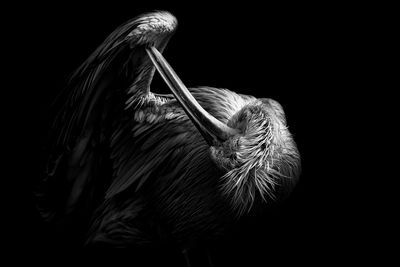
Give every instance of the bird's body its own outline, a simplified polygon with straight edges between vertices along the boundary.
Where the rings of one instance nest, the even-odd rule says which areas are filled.
[[[196,122],[197,114],[191,115],[176,95],[159,95],[151,93],[150,82],[155,69],[146,51],[149,42],[162,51],[176,23],[169,13],[151,13],[137,18],[120,27],[105,42],[76,72],[71,81],[71,90],[67,93],[66,104],[59,114],[54,128],[55,135],[45,177],[44,188],[39,196],[43,216],[49,220],[62,221],[64,226],[78,224],[85,234],[82,238],[86,244],[101,244],[121,247],[130,246],[148,246],[170,241],[181,247],[187,247],[194,242],[214,237],[222,233],[227,226],[245,214],[254,204],[279,198],[292,188],[299,174],[300,164],[297,148],[287,128],[282,107],[274,100],[243,95],[224,89],[205,87],[192,88],[188,91],[205,111],[227,127],[234,129],[228,138],[207,139],[201,119]]]

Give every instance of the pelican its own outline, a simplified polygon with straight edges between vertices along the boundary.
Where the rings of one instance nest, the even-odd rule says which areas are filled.
[[[167,11],[153,11],[129,20],[110,34],[105,40],[72,75],[65,89],[58,99],[59,110],[50,134],[49,154],[44,175],[37,193],[39,210],[44,220],[54,223],[58,228],[77,236],[82,245],[97,245],[139,248],[170,242],[185,251],[198,241],[211,240],[224,233],[224,229],[247,214],[253,206],[281,200],[290,193],[297,181],[300,173],[300,156],[293,138],[288,129],[282,106],[276,100],[245,95],[225,89],[206,87],[187,88],[163,56],[162,53],[177,27],[177,19]],[[156,69],[171,91],[171,94],[157,94],[150,85]]]

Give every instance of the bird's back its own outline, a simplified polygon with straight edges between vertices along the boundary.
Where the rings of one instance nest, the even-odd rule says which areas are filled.
[[[100,206],[94,217],[90,238],[92,242],[105,242],[115,244],[149,244],[168,240],[180,243],[187,243],[191,240],[206,239],[213,235],[222,234],[222,229],[234,219],[234,212],[228,208],[229,204],[221,192],[221,178],[224,174],[211,159],[209,147],[175,100],[167,101],[158,111],[158,114],[150,113],[139,116],[127,138],[130,145],[114,143],[111,153],[115,157],[119,150],[130,150],[130,155],[126,160],[130,161],[130,170],[120,182],[110,186],[105,193],[106,200]],[[240,95],[227,90],[208,87],[191,88],[193,95],[206,110],[216,117],[226,121],[243,106],[255,98]],[[133,184],[133,180],[146,181],[143,185]],[[114,168],[118,168],[119,162],[114,162]],[[166,110],[173,113],[168,114]]]

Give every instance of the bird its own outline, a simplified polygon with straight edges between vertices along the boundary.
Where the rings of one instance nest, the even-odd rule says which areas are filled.
[[[256,206],[278,201],[288,196],[298,181],[301,171],[300,155],[293,137],[288,128],[283,107],[276,101],[269,98],[259,98],[234,92],[227,89],[203,86],[188,89],[169,64],[162,54],[171,37],[175,34],[178,23],[174,15],[167,11],[152,11],[135,17],[117,27],[91,55],[72,74],[66,86],[56,100],[57,112],[49,134],[48,155],[41,180],[36,191],[37,207],[43,220],[75,237],[82,246],[128,247],[133,248],[150,247],[157,244],[173,244],[185,250],[200,240],[211,240],[223,234],[227,226],[243,218]],[[157,94],[151,84],[156,71],[171,90],[171,94]]]

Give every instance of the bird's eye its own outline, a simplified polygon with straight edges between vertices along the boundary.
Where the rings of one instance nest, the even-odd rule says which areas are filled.
[[[261,148],[263,150],[265,150],[267,146],[266,143],[262,143]]]

